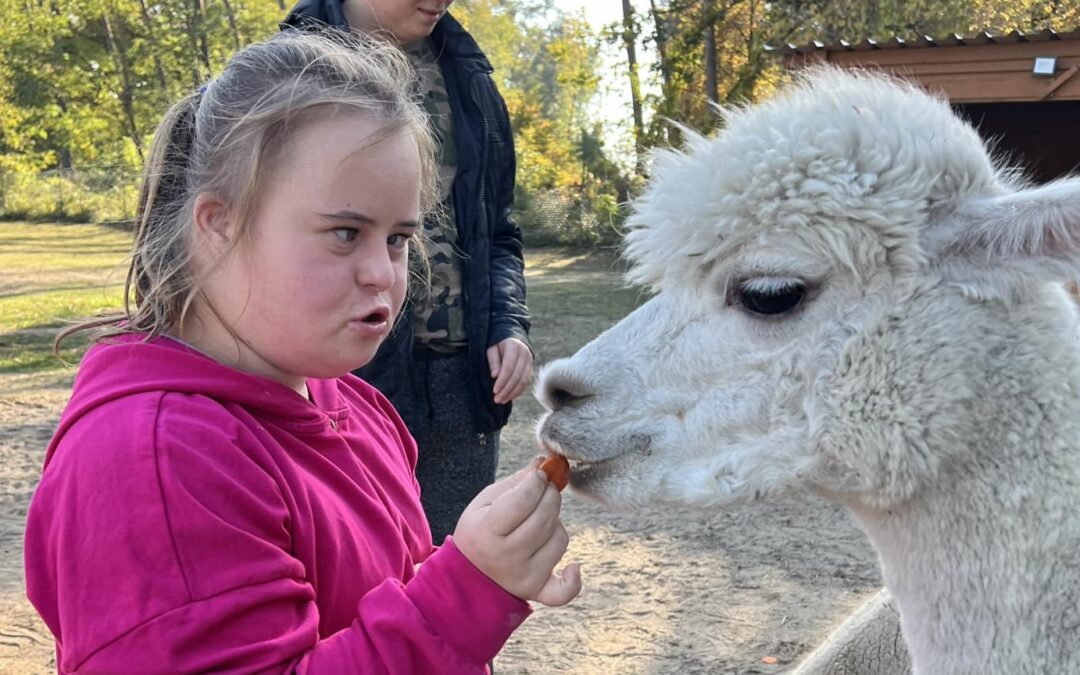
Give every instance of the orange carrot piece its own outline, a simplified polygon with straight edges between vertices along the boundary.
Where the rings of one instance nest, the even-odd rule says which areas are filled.
[[[564,490],[569,483],[570,477],[570,466],[568,461],[564,456],[557,454],[553,454],[548,456],[541,464],[539,468],[543,471],[560,492]]]

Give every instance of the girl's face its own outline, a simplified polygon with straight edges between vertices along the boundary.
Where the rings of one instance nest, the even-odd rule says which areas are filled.
[[[428,36],[438,21],[446,12],[453,0],[344,0],[343,7],[346,19],[352,28],[364,32],[387,31],[392,34],[399,43],[406,44]]]
[[[270,377],[301,391],[306,377],[338,377],[369,362],[387,335],[403,303],[407,284],[408,241],[416,232],[419,215],[421,172],[418,146],[412,136],[400,131],[373,143],[371,137],[379,127],[355,114],[339,114],[310,123],[297,132],[280,154],[276,176],[265,185],[254,216],[232,252],[210,266],[200,285],[211,307],[199,302],[192,308],[202,327],[182,336],[225,363]],[[200,218],[198,201],[195,218],[202,245],[196,250],[228,250],[237,231],[234,224],[216,228],[210,215]]]

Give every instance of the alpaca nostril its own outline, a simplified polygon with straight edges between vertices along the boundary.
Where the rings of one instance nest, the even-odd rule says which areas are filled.
[[[593,396],[592,392],[585,386],[571,378],[554,376],[542,377],[541,384],[540,399],[550,410],[555,411],[565,408],[573,408]]]
[[[553,404],[553,409],[557,410],[566,407],[573,407],[578,404],[591,397],[591,394],[577,394],[563,388],[555,388],[551,393],[550,397]]]

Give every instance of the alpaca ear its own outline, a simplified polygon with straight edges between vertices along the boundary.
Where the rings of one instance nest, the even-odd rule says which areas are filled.
[[[1080,279],[1080,176],[997,196],[976,198],[960,202],[948,222],[929,235],[931,245],[945,267],[950,268],[966,281],[976,282],[989,276],[1000,281],[1021,277],[1061,281]]]

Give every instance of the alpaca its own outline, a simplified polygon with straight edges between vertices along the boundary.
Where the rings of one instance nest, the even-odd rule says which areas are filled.
[[[1080,178],[1035,187],[996,165],[980,136],[939,98],[884,76],[822,68],[765,103],[724,112],[724,129],[711,140],[692,134],[684,151],[658,154],[651,183],[635,205],[625,244],[632,282],[649,285],[655,296],[571,357],[547,365],[538,380],[537,395],[549,411],[537,427],[541,444],[572,459],[574,491],[616,508],[653,507],[668,501],[710,508],[784,492],[815,495],[844,505],[876,547],[886,587],[896,599],[902,630],[915,673],[1080,673],[1080,355],[1076,346],[1078,316],[1062,285],[1080,269]]]

